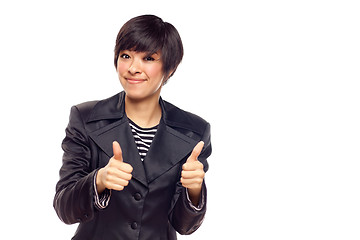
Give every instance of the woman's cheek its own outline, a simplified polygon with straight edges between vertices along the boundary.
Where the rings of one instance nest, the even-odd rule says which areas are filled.
[[[128,70],[130,68],[126,65],[128,64],[121,63],[119,60],[117,67],[117,71],[119,75],[120,76]]]

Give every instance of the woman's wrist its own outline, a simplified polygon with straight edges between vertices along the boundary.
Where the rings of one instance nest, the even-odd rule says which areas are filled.
[[[187,189],[188,191],[189,196],[190,200],[194,206],[198,206],[199,204],[201,192],[201,188],[199,189]]]
[[[102,184],[101,180],[101,176],[103,168],[102,168],[98,170],[96,177],[96,189],[98,193],[99,194],[100,194],[104,191],[106,187],[105,188],[104,184]]]

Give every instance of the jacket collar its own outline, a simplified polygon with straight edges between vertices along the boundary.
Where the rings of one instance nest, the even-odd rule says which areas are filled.
[[[125,92],[123,91],[107,99],[100,101],[97,102],[87,120],[87,123],[100,120],[111,119],[120,119],[124,116],[125,112]]]
[[[87,118],[87,123],[100,120],[113,119],[120,119],[124,117],[125,113],[125,95],[126,95],[124,91],[120,92],[120,93],[113,96],[109,98],[98,102],[94,107],[88,119]],[[160,98],[159,102],[162,110],[162,120],[167,124],[171,125],[171,121],[168,122],[167,113],[173,106],[169,104],[167,104],[163,101],[161,97]]]
[[[160,103],[162,110],[162,119],[159,125],[157,132],[148,152],[143,164],[142,164],[125,112],[125,93],[122,92],[110,98],[99,102],[95,106],[86,123],[110,119],[117,120],[110,124],[100,128],[90,133],[90,138],[107,154],[109,158],[113,156],[112,147],[112,141],[118,141],[122,149],[124,162],[128,162],[133,168],[133,177],[146,186],[189,155],[197,142],[184,134],[177,131],[172,127],[177,123],[174,121],[168,121],[168,111],[174,111],[174,106],[168,105],[160,98]]]

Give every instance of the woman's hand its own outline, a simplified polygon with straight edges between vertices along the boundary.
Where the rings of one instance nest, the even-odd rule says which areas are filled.
[[[96,177],[96,185],[98,193],[101,194],[105,189],[105,188],[119,191],[123,190],[125,186],[127,186],[129,182],[132,177],[131,172],[132,174],[133,169],[131,165],[123,162],[122,151],[119,143],[115,141],[113,143],[113,152],[114,156],[110,159],[107,165],[99,170]]]
[[[187,160],[185,164],[183,164],[182,169],[183,169],[181,175],[182,176],[180,180],[183,186],[187,188],[188,190],[189,195],[190,199],[194,206],[197,206],[199,202],[202,185],[205,174],[205,173],[203,169],[203,164],[197,159],[200,154],[202,149],[204,145],[204,141],[200,141],[194,148],[191,154]]]

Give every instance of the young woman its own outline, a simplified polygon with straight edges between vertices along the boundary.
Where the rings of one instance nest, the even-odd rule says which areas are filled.
[[[72,107],[70,117],[62,147],[64,151],[63,164],[60,170],[60,179],[56,187],[56,194],[54,200],[54,207],[60,219],[67,224],[80,223],[73,239],[104,239],[108,240],[119,239],[129,240],[134,239],[176,239],[176,231],[182,234],[190,234],[201,226],[206,210],[206,189],[204,177],[208,167],[207,158],[211,155],[210,125],[200,117],[184,111],[165,101],[160,96],[162,87],[174,73],[183,56],[183,46],[178,32],[172,25],[153,15],[143,15],[130,20],[120,29],[116,41],[114,62],[123,91],[108,99],[83,103]]]

